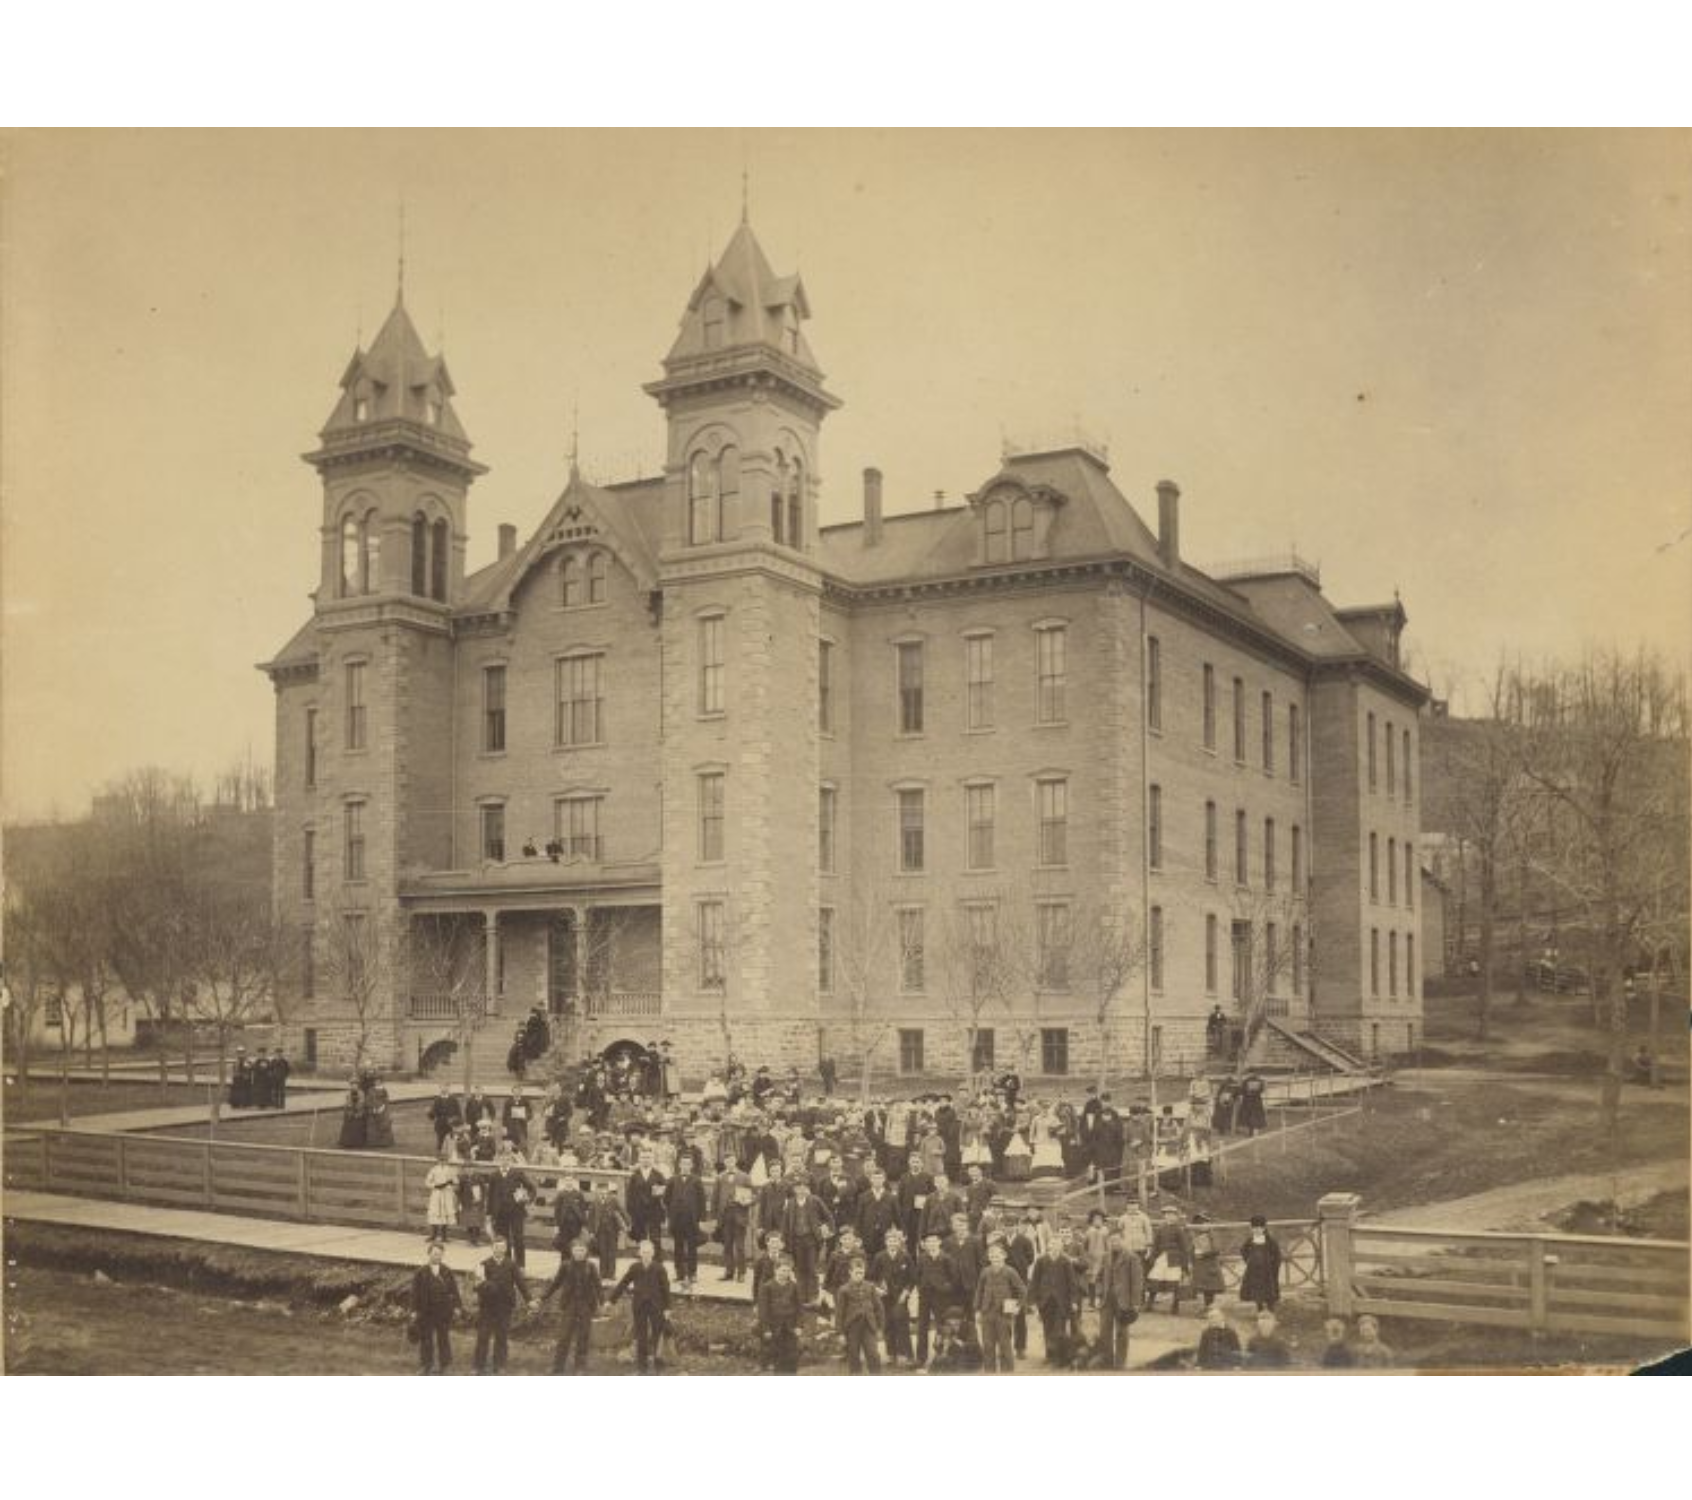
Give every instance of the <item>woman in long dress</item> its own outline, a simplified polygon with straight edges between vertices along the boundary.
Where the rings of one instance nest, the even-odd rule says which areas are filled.
[[[379,1079],[373,1075],[366,1075],[364,1091],[366,1106],[366,1145],[371,1148],[384,1149],[395,1145],[387,1092]]]
[[[367,1107],[365,1093],[357,1076],[350,1080],[343,1106],[343,1117],[338,1144],[341,1149],[362,1149],[367,1143]]]
[[[1060,1121],[1055,1111],[1048,1105],[1042,1104],[1032,1117],[1030,1124],[1030,1141],[1032,1148],[1031,1174],[1033,1178],[1063,1176],[1065,1169],[1062,1146],[1058,1136]]]

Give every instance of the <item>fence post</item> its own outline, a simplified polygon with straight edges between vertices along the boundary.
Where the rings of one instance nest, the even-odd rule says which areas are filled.
[[[395,1159],[395,1199],[396,1227],[402,1229],[406,1227],[405,1161],[403,1157]]]
[[[302,1150],[297,1154],[297,1210],[301,1221],[309,1219],[309,1172],[308,1168],[309,1152]]]
[[[127,1154],[128,1138],[121,1134],[117,1138],[117,1182],[119,1198],[126,1199],[130,1196]]]
[[[1331,1315],[1346,1318],[1352,1316],[1354,1305],[1352,1231],[1361,1201],[1359,1194],[1339,1192],[1324,1195],[1317,1204],[1321,1256],[1328,1310]]]
[[[202,1195],[204,1206],[208,1209],[214,1208],[212,1147],[209,1140],[204,1143],[202,1154]]]
[[[1526,1242],[1529,1258],[1530,1326],[1535,1338],[1546,1330],[1548,1319],[1547,1260],[1544,1240],[1536,1237]]]

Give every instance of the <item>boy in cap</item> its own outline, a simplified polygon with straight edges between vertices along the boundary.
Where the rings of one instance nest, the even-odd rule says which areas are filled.
[[[478,1306],[474,1367],[477,1374],[487,1373],[491,1345],[493,1373],[498,1374],[503,1370],[508,1357],[508,1335],[518,1301],[528,1306],[530,1297],[520,1270],[507,1253],[507,1241],[497,1234],[492,1244],[490,1257],[480,1263],[475,1274],[475,1288]]]
[[[952,1260],[943,1250],[940,1232],[936,1228],[925,1235],[916,1265],[916,1283],[918,1297],[916,1359],[919,1366],[928,1365],[930,1332],[948,1312],[955,1312],[962,1305],[962,1292],[957,1270]]]
[[[896,1366],[900,1359],[912,1360],[911,1325],[912,1301],[916,1294],[916,1265],[906,1248],[903,1231],[895,1225],[886,1230],[884,1247],[871,1264],[871,1277],[882,1293],[885,1313],[884,1328],[889,1363]]]
[[[769,1367],[779,1374],[797,1374],[799,1359],[798,1330],[800,1311],[800,1299],[792,1262],[784,1256],[775,1262],[774,1277],[762,1285],[757,1295],[757,1319],[759,1334]]]
[[[866,1363],[871,1374],[879,1374],[881,1366],[878,1344],[885,1331],[885,1309],[879,1289],[867,1280],[867,1268],[862,1255],[854,1255],[850,1262],[848,1278],[835,1295],[837,1325],[843,1337],[849,1374],[861,1374]]]
[[[975,1288],[974,1302],[985,1369],[994,1373],[1013,1373],[1015,1367],[1014,1346],[1014,1326],[1027,1293],[1023,1278],[1007,1264],[1007,1248],[1004,1240],[995,1238],[987,1247],[987,1264],[981,1272]]]
[[[617,1251],[621,1234],[629,1230],[629,1220],[622,1206],[612,1197],[609,1182],[602,1177],[595,1181],[586,1219],[586,1237],[591,1243],[598,1262],[598,1272],[603,1281],[614,1279]]]
[[[427,1263],[416,1272],[413,1279],[411,1305],[413,1321],[417,1330],[421,1373],[447,1372],[452,1358],[450,1330],[454,1317],[462,1311],[462,1299],[456,1278],[444,1264],[445,1244],[433,1240],[428,1247]]]

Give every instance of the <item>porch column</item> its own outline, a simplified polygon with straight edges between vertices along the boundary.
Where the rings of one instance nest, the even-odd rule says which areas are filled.
[[[589,909],[584,906],[571,906],[571,939],[573,946],[573,976],[575,993],[574,997],[577,1013],[584,1016],[587,1011],[587,998],[588,994],[586,924]]]
[[[491,1013],[498,1011],[499,989],[498,984],[499,962],[498,948],[499,936],[497,909],[485,909],[483,914],[484,922],[484,987],[487,1011]]]

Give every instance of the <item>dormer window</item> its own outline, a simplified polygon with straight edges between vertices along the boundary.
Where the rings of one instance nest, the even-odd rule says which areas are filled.
[[[1025,498],[1019,498],[1011,505],[1011,560],[1022,560],[1033,556],[1034,510],[1032,502]]]
[[[1007,507],[1003,501],[991,501],[984,507],[985,559],[989,564],[1006,562],[1008,556]]]
[[[354,407],[354,421],[363,424],[368,421],[370,416],[370,403],[367,396],[361,395],[355,398]]]
[[[790,304],[783,309],[781,347],[789,354],[798,355],[800,348],[800,319],[797,307]]]
[[[1038,559],[1048,556],[1050,535],[1056,512],[1065,499],[1061,494],[1044,485],[1031,489],[1012,481],[992,486],[992,493],[971,501],[978,506],[980,517],[979,547],[976,560],[978,565],[994,565]]]
[[[725,310],[723,299],[716,295],[708,295],[703,304],[702,311],[704,338],[704,345],[707,350],[714,350],[722,347],[724,338]]]
[[[425,420],[428,425],[439,427],[443,408],[441,399],[437,395],[431,394],[425,400]]]

